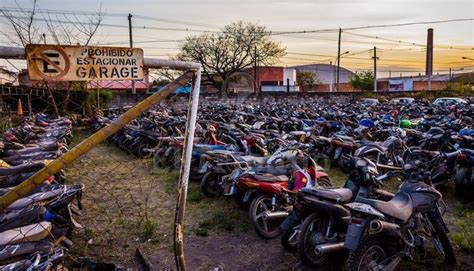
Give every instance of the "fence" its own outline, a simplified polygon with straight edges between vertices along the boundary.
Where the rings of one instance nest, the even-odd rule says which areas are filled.
[[[199,93],[200,71],[199,64],[151,59],[145,59],[145,65],[150,68],[161,68],[165,67],[184,71],[182,75],[153,95],[136,99],[139,103],[93,134],[92,126],[93,120],[76,119],[74,133],[73,148],[0,197],[0,211],[4,210],[14,202],[31,194],[34,189],[43,184],[45,180],[66,168],[66,186],[81,182],[86,188],[83,197],[84,215],[77,220],[84,225],[78,232],[75,239],[77,243],[71,250],[73,256],[97,256],[98,258],[133,265],[133,253],[137,247],[154,251],[159,247],[168,246],[174,243],[169,240],[173,235],[178,270],[184,267],[183,239],[184,225],[184,204],[186,200],[191,152]],[[182,130],[184,138],[182,161],[178,172],[152,172],[153,161],[149,157],[139,158],[137,152],[120,150],[111,140],[106,143],[102,142],[122,129],[127,124],[131,122],[137,123],[145,119],[143,113],[153,109],[160,111],[160,102],[167,96],[173,93],[178,87],[185,85],[191,81],[195,82],[192,93],[192,98],[182,113],[189,120]],[[46,89],[46,94],[35,96],[35,100],[28,100],[28,106],[33,108],[32,112],[48,111],[58,115],[70,111],[70,107],[84,107],[84,104],[69,104],[64,102],[66,94]],[[0,57],[24,57],[24,50],[0,47]],[[51,226],[44,224],[43,230],[50,235]],[[177,197],[176,212],[173,214],[175,194]],[[176,225],[173,231],[169,224]]]

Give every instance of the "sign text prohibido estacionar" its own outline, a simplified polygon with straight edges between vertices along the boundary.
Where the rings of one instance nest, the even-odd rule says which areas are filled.
[[[111,80],[143,80],[143,50],[139,48],[113,47],[79,46],[47,45],[41,45],[31,44],[26,46],[27,59],[28,65],[28,72],[30,80],[65,81]]]

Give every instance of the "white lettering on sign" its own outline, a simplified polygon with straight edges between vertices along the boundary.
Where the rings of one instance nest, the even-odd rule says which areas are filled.
[[[31,80],[68,81],[109,80],[139,80],[143,79],[143,50],[138,48],[100,47],[95,47],[48,45],[27,45],[26,50],[27,50],[28,72]]]

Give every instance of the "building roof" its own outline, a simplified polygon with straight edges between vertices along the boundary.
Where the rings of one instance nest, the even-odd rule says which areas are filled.
[[[462,72],[457,72],[453,74],[452,73],[452,78],[450,78],[450,74],[436,74],[431,76],[431,81],[458,81],[462,78],[471,78],[474,74],[474,72],[468,72],[460,73]],[[378,82],[382,82],[392,80],[396,80],[411,79],[414,81],[428,81],[429,76],[425,75],[418,75],[414,76],[405,76],[399,77],[383,78],[377,79]]]
[[[310,64],[308,65],[301,65],[289,67],[290,68],[295,68],[298,72],[307,71],[312,72],[318,75],[322,82],[326,84],[332,83],[330,82],[335,83],[336,79],[336,73],[337,67],[336,65],[322,64]],[[339,73],[340,79],[340,83],[348,83],[350,78],[355,74],[351,71],[340,66]]]

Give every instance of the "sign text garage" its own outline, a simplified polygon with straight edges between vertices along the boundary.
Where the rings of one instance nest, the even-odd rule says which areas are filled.
[[[70,81],[109,80],[139,80],[143,79],[143,50],[138,48],[75,46],[41,45],[27,45],[28,69],[30,79],[35,80]]]

